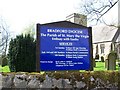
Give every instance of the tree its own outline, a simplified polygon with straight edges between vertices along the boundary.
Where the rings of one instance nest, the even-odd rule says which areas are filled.
[[[16,36],[16,37],[15,39],[11,39],[9,47],[8,55],[9,61],[10,70],[13,71],[19,72],[17,71],[30,72],[35,71],[36,59],[36,43],[33,37],[29,36],[31,35],[29,34],[24,36],[22,35]]]
[[[118,31],[120,30],[120,26],[119,11],[118,13],[118,17],[116,17],[117,22],[114,22],[113,20],[109,22],[107,22],[104,20],[104,16],[108,13],[109,13],[110,10],[114,7],[115,7],[116,4],[119,4],[118,8],[119,6],[120,8],[120,0],[82,0],[83,4],[82,2],[81,7],[82,8],[81,13],[85,14],[86,16],[87,14],[88,22],[93,23],[89,26],[100,24],[98,23],[102,23],[106,25],[112,27],[114,27],[119,30]],[[120,33],[117,33],[116,37],[117,35],[119,38],[118,39],[118,43],[120,43],[120,37]],[[113,48],[112,46],[111,49]],[[112,18],[114,18],[113,16]],[[119,52],[118,53],[119,55]]]
[[[7,55],[3,55],[1,56],[2,62],[2,67],[8,65],[8,62]]]
[[[6,23],[4,19],[1,17],[0,18],[0,56],[1,60],[0,58],[0,64],[4,64],[2,66],[8,65],[7,64],[7,55],[6,57],[8,45],[10,39],[10,35],[9,28]]]
[[[22,30],[23,35],[31,34],[30,35],[31,37],[35,37],[35,27],[34,26],[36,25],[32,24],[28,25],[30,26],[25,27],[23,31]]]
[[[9,37],[10,35],[9,28],[6,23],[1,17],[0,20],[0,32],[1,36],[0,41],[0,48],[1,46],[0,51],[1,53],[0,54],[3,54],[3,52],[6,56],[6,53],[8,45]]]
[[[82,13],[86,14],[88,18],[88,21],[91,22],[92,21],[93,23],[93,20],[96,24],[100,22],[107,24],[106,23],[102,18],[107,12],[111,10],[111,8],[112,8],[120,1],[118,0],[84,0],[83,3],[84,4],[81,4],[82,9]]]

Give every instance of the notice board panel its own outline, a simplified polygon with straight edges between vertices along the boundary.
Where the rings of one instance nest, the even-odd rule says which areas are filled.
[[[38,27],[37,25],[39,32],[39,52],[39,61],[40,65],[39,67],[41,71],[49,71],[66,70],[90,70],[91,62],[91,36],[90,31],[91,29],[87,27],[82,27],[77,25],[77,27],[74,26],[76,25],[71,26],[70,27],[68,23],[68,26],[60,25],[56,26],[54,23],[53,25],[45,24],[42,25],[38,24]]]

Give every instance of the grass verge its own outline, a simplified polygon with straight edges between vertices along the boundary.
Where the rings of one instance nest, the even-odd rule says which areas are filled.
[[[0,72],[10,72],[9,66],[3,66],[5,67],[0,66]]]
[[[103,71],[107,70],[105,67],[105,62],[96,62],[96,67],[94,67],[94,71]],[[5,67],[0,66],[0,72],[10,72],[9,66],[3,66]],[[117,64],[116,66],[116,70],[118,70],[119,69]],[[83,69],[82,71],[84,71]],[[81,71],[81,70],[80,69],[80,71]]]

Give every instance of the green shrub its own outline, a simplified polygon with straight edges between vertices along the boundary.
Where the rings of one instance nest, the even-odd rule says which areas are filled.
[[[9,47],[8,55],[9,61],[9,66],[11,71],[21,72],[19,71],[26,72],[34,72],[36,67],[36,43],[33,37],[32,38],[29,34],[24,36],[22,35],[20,35],[15,38],[16,39],[11,39]]]

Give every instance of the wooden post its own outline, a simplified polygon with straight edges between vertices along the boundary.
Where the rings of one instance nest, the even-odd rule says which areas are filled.
[[[36,38],[36,72],[40,72],[40,24],[37,24],[36,29],[36,35],[37,33]]]
[[[92,27],[87,27],[89,28],[88,32],[89,30],[89,37],[90,35],[89,39],[90,38],[89,42],[90,48],[90,61],[91,59],[90,64],[90,71],[93,71],[93,66],[94,68],[93,63],[93,51],[92,38]]]

